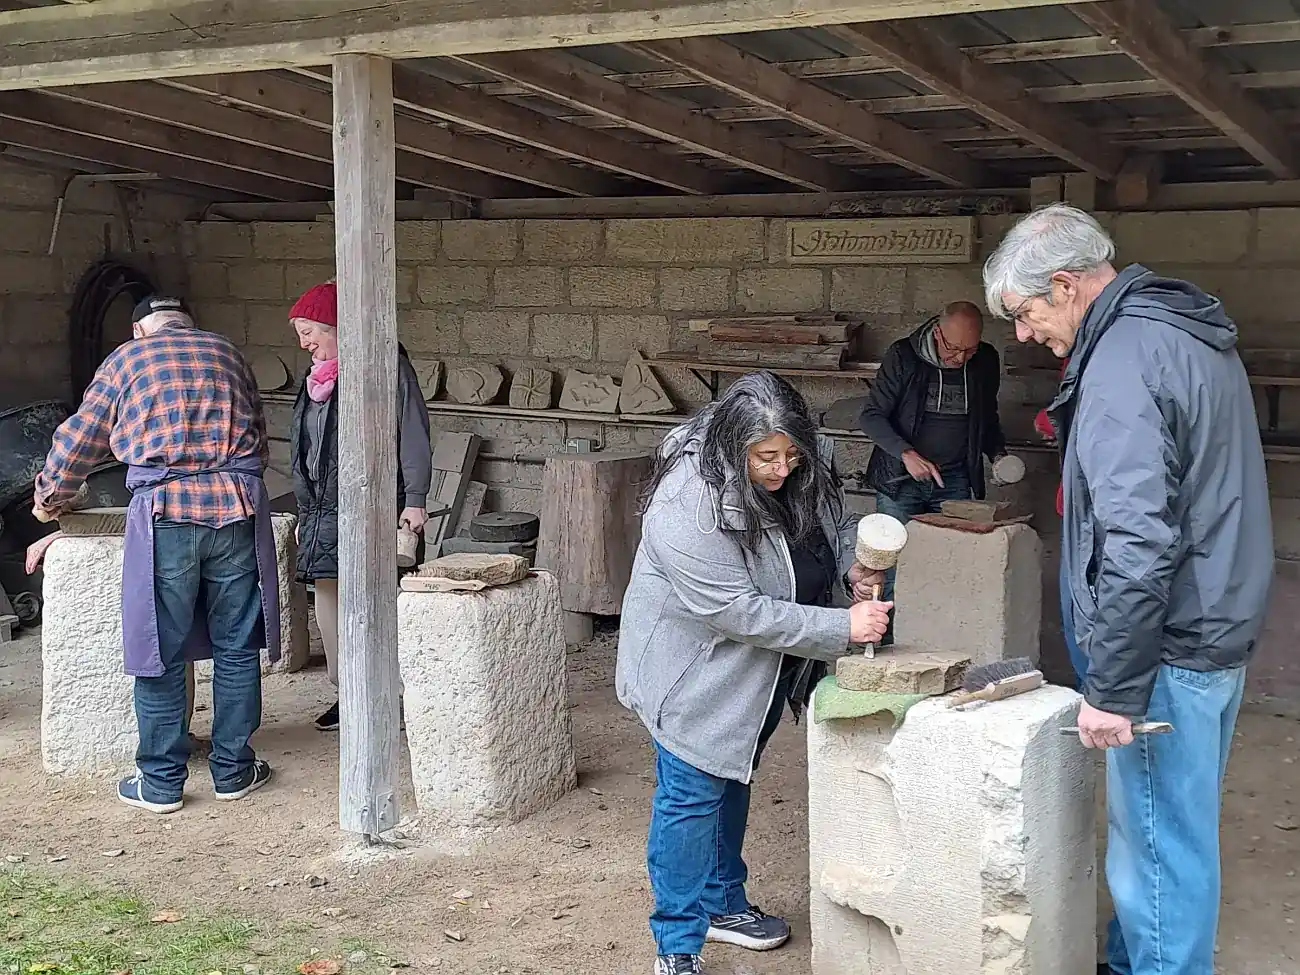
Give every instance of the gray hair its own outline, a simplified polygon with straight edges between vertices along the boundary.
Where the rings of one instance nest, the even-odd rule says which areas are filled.
[[[832,468],[819,456],[817,423],[800,393],[786,380],[766,369],[742,375],[715,402],[708,404],[668,436],[642,503],[647,506],[663,477],[679,463],[691,443],[697,445],[700,476],[715,489],[718,505],[726,492],[746,515],[740,539],[751,551],[757,551],[763,537],[763,525],[776,521],[790,541],[800,541],[820,526],[820,507],[828,502],[834,511],[839,501],[839,486]],[[786,435],[800,455],[801,463],[791,470],[779,497],[755,485],[750,478],[748,448],[778,433]]]
[[[1091,272],[1114,259],[1115,247],[1111,238],[1091,215],[1075,207],[1058,203],[1041,208],[1023,218],[1010,230],[984,265],[983,274],[987,307],[997,317],[1008,319],[1013,316],[1002,300],[1003,293],[1012,293],[1027,299],[1051,294],[1051,275],[1062,271]]]

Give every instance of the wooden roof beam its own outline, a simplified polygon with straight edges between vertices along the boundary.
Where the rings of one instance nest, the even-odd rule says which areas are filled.
[[[446,185],[440,187],[473,196],[519,196],[519,188],[503,181],[512,180],[578,196],[617,195],[623,188],[618,182],[530,149],[510,146],[478,136],[452,132],[423,120],[399,114],[394,118],[397,143],[408,163],[410,154],[458,167],[461,175],[472,169],[500,179],[478,180],[475,192]],[[328,132],[332,123],[332,102],[330,92],[294,82],[290,76],[272,73],[251,73],[165,81],[167,85],[218,96],[223,100],[305,123]]]
[[[1118,45],[1163,85],[1239,144],[1277,176],[1293,179],[1300,174],[1300,152],[1284,129],[1264,109],[1233,82],[1228,72],[1191,47],[1153,0],[1108,0],[1104,2],[1073,4],[1069,7],[1083,22]]]
[[[531,0],[526,4],[504,2],[450,3],[445,0],[391,0],[361,5],[351,0],[97,0],[0,14],[0,88],[27,88],[318,65],[340,54],[365,53],[397,58],[447,56],[493,51],[617,43],[662,37],[758,31],[955,12],[953,0],[689,0],[623,0],[617,3],[593,3],[589,0]],[[962,12],[1052,5],[1057,0],[959,0]]]
[[[997,125],[1100,178],[1113,179],[1122,168],[1124,153],[1104,136],[1056,109],[1049,108],[1026,94],[1025,89],[1015,78],[970,58],[921,21],[897,21],[826,28],[837,37],[885,60],[888,64],[938,92],[945,94]]]
[[[464,88],[401,65],[394,65],[394,95],[404,107],[494,135],[582,160],[605,169],[691,194],[710,195],[723,191],[723,179],[706,168],[631,144],[623,139],[567,122],[550,118],[540,113],[476,91]]]
[[[593,72],[580,70],[557,55],[530,52],[482,55],[460,58],[463,62],[509,80],[554,101],[614,120],[619,124],[808,189],[848,191],[861,185],[851,171],[786,147],[776,140],[718,121],[648,94],[630,89]]]
[[[216,164],[161,154],[134,146],[81,135],[11,118],[0,118],[0,143],[119,168],[127,171],[148,173],[164,178],[272,201],[289,202],[319,201],[329,195],[323,191],[303,184],[227,168]]]
[[[827,135],[836,135],[879,157],[952,187],[972,187],[988,184],[989,174],[980,163],[950,148],[938,140],[852,104],[849,100],[801,79],[794,78],[775,65],[752,56],[718,39],[697,37],[639,44],[635,47],[732,94],[776,111],[781,117]]]

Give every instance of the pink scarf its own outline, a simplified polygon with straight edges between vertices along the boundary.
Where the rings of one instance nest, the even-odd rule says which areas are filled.
[[[329,399],[335,389],[338,373],[338,359],[333,359],[314,362],[307,378],[307,390],[310,397],[314,402],[320,403]]]

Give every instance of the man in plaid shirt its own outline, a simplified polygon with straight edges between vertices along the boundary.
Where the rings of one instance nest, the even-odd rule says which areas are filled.
[[[111,455],[129,466],[127,483],[132,492],[122,566],[124,671],[135,678],[134,697],[140,736],[136,774],[118,784],[121,801],[157,814],[181,809],[190,748],[185,680],[188,661],[214,659],[214,715],[210,764],[217,800],[239,800],[269,782],[271,766],[257,759],[248,742],[261,720],[260,649],[267,646],[274,661],[279,655],[278,587],[268,499],[262,476],[269,455],[262,404],[250,369],[230,340],[197,328],[179,299],[151,297],[138,304],[133,317],[133,340],[120,346],[100,366],[78,412],[59,428],[35,488],[35,514],[44,521],[68,509],[89,472]]]

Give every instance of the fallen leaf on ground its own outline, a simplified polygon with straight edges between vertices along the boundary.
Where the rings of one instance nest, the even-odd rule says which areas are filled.
[[[166,910],[158,913],[151,917],[151,923],[162,924],[176,923],[182,921],[185,916],[183,913],[173,910]]]
[[[122,856],[126,851],[122,849],[102,851],[100,855],[104,857],[113,858]]]
[[[298,968],[299,975],[338,975],[341,971],[342,967],[339,961],[332,959],[320,959],[301,964]]]
[[[53,962],[41,962],[31,964],[26,970],[33,975],[40,975],[40,973],[47,973],[59,971],[61,966],[57,963]]]

